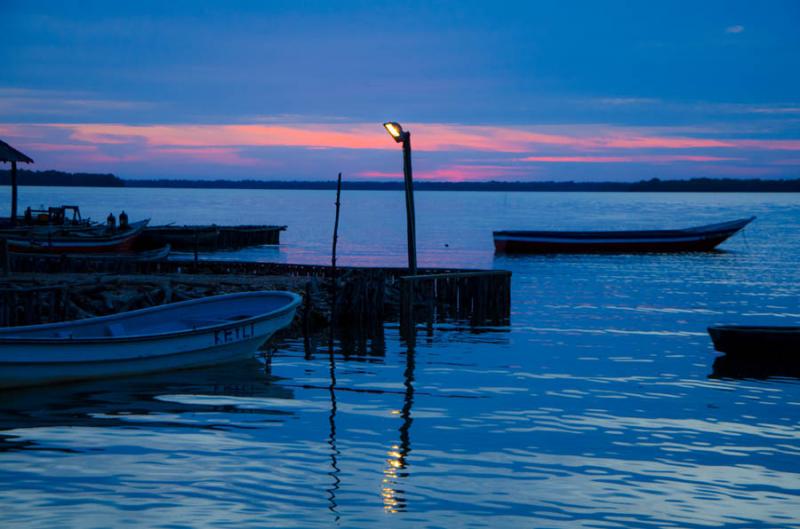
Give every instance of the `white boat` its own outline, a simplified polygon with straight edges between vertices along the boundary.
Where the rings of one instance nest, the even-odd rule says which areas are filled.
[[[212,365],[251,355],[277,331],[290,325],[301,299],[296,293],[276,291],[260,291],[221,295],[142,309],[113,315],[61,323],[15,327],[0,329],[0,388],[16,387],[149,373],[159,371]]]

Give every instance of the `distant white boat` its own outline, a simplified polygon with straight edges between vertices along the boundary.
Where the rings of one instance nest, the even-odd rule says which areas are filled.
[[[0,329],[0,388],[27,386],[70,381],[133,375],[159,371],[212,365],[251,355],[277,331],[291,324],[301,297],[291,292],[259,291],[223,295],[147,308],[113,315],[61,323],[15,327]]]

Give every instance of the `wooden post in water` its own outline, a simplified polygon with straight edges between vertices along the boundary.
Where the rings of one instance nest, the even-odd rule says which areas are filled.
[[[193,233],[193,242],[194,264],[194,268],[195,274],[198,270],[198,230],[194,228]]]
[[[2,275],[7,277],[10,273],[10,258],[8,248],[8,243],[6,239],[0,239],[0,266],[2,266]]]
[[[331,292],[331,338],[333,335],[333,328],[336,322],[337,288],[337,279],[336,256],[338,237],[338,230],[340,210],[340,199],[341,189],[342,173],[338,173],[335,209],[335,221],[333,233],[332,246]]]
[[[417,275],[416,246],[415,219],[415,210],[414,206],[412,168],[411,155],[411,147],[410,132],[405,131],[403,137],[404,178],[407,221],[407,238],[409,275]]]

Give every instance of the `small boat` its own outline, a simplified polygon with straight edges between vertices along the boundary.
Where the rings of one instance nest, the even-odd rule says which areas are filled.
[[[134,375],[174,369],[190,368],[217,364],[251,355],[277,331],[290,325],[301,299],[296,293],[276,291],[258,291],[222,295],[147,308],[113,315],[60,323],[15,327],[0,329],[0,388],[18,387],[71,381]]]
[[[104,225],[91,230],[86,230],[63,234],[57,233],[37,234],[34,230],[27,233],[10,233],[2,234],[1,237],[7,239],[10,251],[22,253],[54,253],[58,254],[71,253],[90,253],[123,252],[131,251],[136,240],[141,234],[148,223],[149,219],[130,224],[126,229],[115,231],[109,231]]]
[[[733,356],[750,355],[757,359],[759,356],[772,357],[779,355],[792,355],[788,358],[796,362],[800,362],[800,326],[754,326],[720,325],[708,327],[708,331],[716,350]]]
[[[171,246],[168,244],[160,248],[122,252],[59,254],[53,254],[29,253],[11,252],[12,259],[17,258],[52,259],[60,262],[65,258],[71,260],[131,262],[156,262],[166,260],[171,251]]]
[[[683,229],[663,230],[610,231],[493,231],[496,253],[625,253],[710,251],[753,221],[755,217],[733,221]]]

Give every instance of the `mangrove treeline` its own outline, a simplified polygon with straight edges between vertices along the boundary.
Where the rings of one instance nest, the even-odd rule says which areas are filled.
[[[577,182],[573,181],[515,182],[486,181],[482,182],[448,182],[416,181],[414,187],[418,190],[445,191],[555,191],[559,192],[582,191],[627,192],[800,192],[800,179],[770,179],[697,178],[682,180],[663,180],[654,178],[635,182]],[[18,184],[24,186],[73,186],[96,187],[248,189],[332,190],[336,188],[336,181],[226,180],[144,179],[122,179],[112,174],[74,173],[58,171],[35,171],[20,169],[18,173]],[[399,179],[395,181],[344,181],[341,188],[353,190],[403,190],[403,182]],[[0,185],[10,185],[9,170],[0,170]]]

